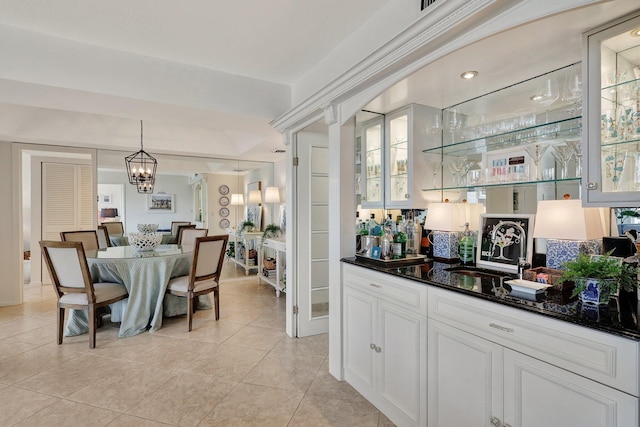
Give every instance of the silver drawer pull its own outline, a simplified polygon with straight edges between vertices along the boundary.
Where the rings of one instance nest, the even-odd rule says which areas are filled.
[[[382,288],[382,286],[372,283],[370,283],[370,286],[378,288]]]
[[[372,343],[370,345],[370,349],[374,350],[376,349],[376,345]]]
[[[514,332],[514,329],[498,325],[494,323],[490,323],[490,327],[506,332]]]

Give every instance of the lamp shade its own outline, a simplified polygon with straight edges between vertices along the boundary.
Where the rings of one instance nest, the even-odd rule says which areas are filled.
[[[280,191],[278,187],[267,187],[265,190],[265,203],[279,203],[280,201]]]
[[[427,214],[424,227],[429,230],[448,231],[460,231],[464,230],[464,225],[466,221],[465,209],[463,204],[458,203],[430,203],[427,210]]]
[[[118,217],[118,209],[116,208],[105,208],[101,209],[101,217],[106,218],[114,218]]]
[[[585,241],[596,239],[601,239],[605,234],[600,208],[584,208],[580,200],[576,199],[571,199],[567,200],[546,200],[538,202],[533,238],[543,238],[563,240]]]
[[[237,193],[232,193],[231,196],[230,204],[235,206],[244,205],[244,199],[243,194]]]
[[[249,193],[249,201],[247,201],[251,204],[258,204],[262,203],[262,199],[261,192],[260,190],[251,190]]]
[[[483,204],[479,203],[464,203],[463,207],[465,211],[465,222],[469,223],[469,230],[478,230],[479,226],[479,220],[481,214],[485,213],[485,208]]]

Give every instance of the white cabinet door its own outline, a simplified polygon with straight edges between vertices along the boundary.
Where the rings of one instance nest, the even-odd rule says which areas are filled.
[[[504,425],[512,427],[536,427],[540,426],[555,427],[605,427],[638,426],[638,399],[630,395],[511,350],[505,348],[504,353],[505,384],[504,403]]]
[[[380,366],[377,382],[382,399],[391,406],[391,410],[397,412],[398,417],[413,425],[425,425],[426,415],[427,360],[426,355],[426,317],[411,312],[392,304],[379,300],[377,317],[378,333],[376,352]]]
[[[372,296],[345,286],[344,295],[344,359],[345,379],[361,393],[366,396],[372,392],[374,385],[374,357],[376,356],[374,340],[375,340],[374,331],[376,298]]]
[[[474,427],[489,426],[493,417],[502,419],[503,385],[502,346],[431,319],[428,328],[428,414],[430,427],[448,427],[457,426]]]

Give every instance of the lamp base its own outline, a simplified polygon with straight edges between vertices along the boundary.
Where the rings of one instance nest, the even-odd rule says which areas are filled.
[[[548,239],[547,244],[546,267],[556,269],[562,269],[564,263],[576,259],[579,254],[602,254],[602,241],[598,239],[586,241],[576,241],[564,240]]]
[[[460,232],[433,231],[433,257],[438,260],[453,261],[459,259],[459,248]]]

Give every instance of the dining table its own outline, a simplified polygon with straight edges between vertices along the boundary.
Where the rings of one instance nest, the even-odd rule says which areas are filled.
[[[150,251],[140,251],[131,246],[117,246],[94,250],[85,251],[90,273],[94,283],[107,282],[124,284],[130,297],[110,305],[112,322],[120,322],[119,337],[133,336],[146,331],[155,331],[161,328],[163,316],[171,317],[187,313],[187,299],[164,293],[171,278],[190,274],[193,258],[193,246],[161,245]],[[73,336],[88,333],[88,319],[86,310],[69,310],[69,315],[65,330],[65,336]],[[212,309],[210,295],[203,295],[198,298],[197,309]]]

